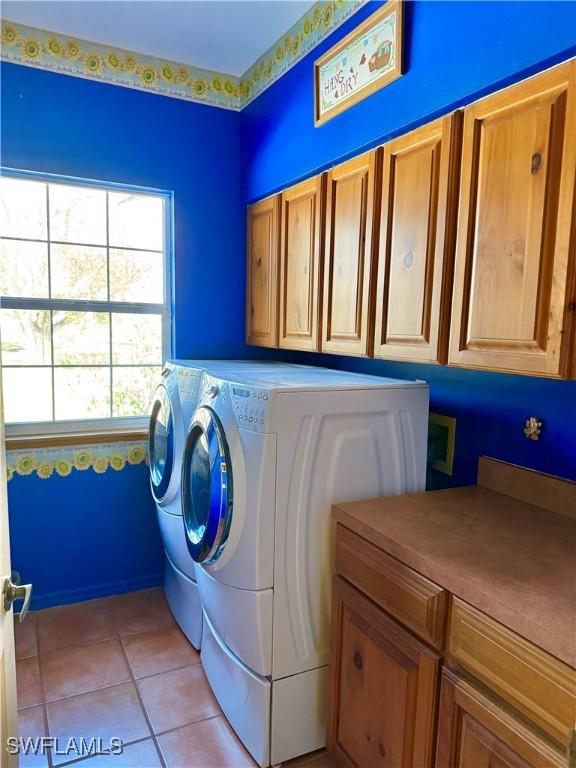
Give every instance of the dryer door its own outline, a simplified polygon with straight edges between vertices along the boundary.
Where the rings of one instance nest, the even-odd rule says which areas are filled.
[[[155,501],[160,502],[165,496],[169,486],[174,466],[174,417],[169,395],[164,385],[160,384],[157,389],[154,397],[150,419],[149,434],[149,451],[151,486]]]
[[[233,505],[233,483],[229,449],[221,422],[215,412],[207,406],[201,406],[196,410],[188,433],[182,467],[182,500],[183,516],[187,545],[193,559],[198,563],[210,564],[217,559],[225,546],[231,525]]]

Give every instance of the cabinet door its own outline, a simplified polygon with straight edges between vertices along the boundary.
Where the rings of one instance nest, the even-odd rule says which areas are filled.
[[[315,351],[319,351],[320,265],[320,237],[322,206],[322,192],[323,180],[320,175],[290,188],[282,194],[282,228],[280,270],[280,347]]]
[[[448,335],[453,274],[461,113],[457,113],[421,127],[383,146],[382,198],[378,260],[374,353],[375,357],[445,363],[447,359]]]
[[[564,756],[506,711],[484,696],[471,685],[445,669],[442,676],[436,768],[559,768],[567,764]]]
[[[341,765],[363,768],[405,768],[412,766],[423,768],[432,764],[435,733],[437,692],[439,681],[440,657],[417,641],[381,610],[341,578],[334,579],[332,632],[331,690],[329,699],[328,746]]]
[[[276,347],[278,343],[278,274],[279,236],[279,195],[256,203],[248,208],[247,237],[247,327],[246,332],[248,344],[270,347]]]
[[[572,61],[500,92],[466,108],[464,120],[460,206],[449,361],[456,365],[551,376],[569,376],[576,309],[574,257],[570,252],[576,161],[576,114],[575,83],[576,63]]]
[[[323,331],[322,351],[344,354],[367,355],[371,353],[370,312],[371,307],[372,233],[374,214],[374,187],[377,164],[377,153],[371,152],[333,168],[328,174],[325,227]]]

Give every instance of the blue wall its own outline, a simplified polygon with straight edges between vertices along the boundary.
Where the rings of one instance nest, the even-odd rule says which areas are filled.
[[[569,2],[441,2],[418,1],[405,3],[405,76],[316,129],[313,122],[313,61],[382,3],[369,3],[242,112],[242,195],[245,203],[271,193],[453,109],[576,54],[576,6]],[[456,449],[453,477],[433,473],[433,487],[474,483],[478,456],[484,454],[576,480],[576,383],[462,370],[444,367],[374,361],[323,355],[275,353],[275,357],[369,373],[427,380],[430,384],[432,409],[457,418]],[[533,414],[545,421],[541,441],[532,442],[523,436],[524,420]]]
[[[539,1],[443,1],[417,0],[405,3],[405,75],[316,129],[313,122],[313,61],[383,3],[369,2],[335,32],[247,107],[242,114],[242,178],[243,200],[251,201],[268,194],[408,130],[431,119],[576,54],[576,6],[573,2]]]
[[[175,250],[173,303],[176,356],[187,357],[236,356],[244,345],[244,329],[238,321],[244,314],[244,299],[237,287],[244,279],[243,245],[244,215],[239,203],[239,115],[233,112],[18,65],[2,63],[1,70],[2,102],[1,161],[4,166],[157,188],[174,191]],[[230,310],[219,317],[218,322],[207,323],[205,318],[213,316],[215,297]],[[221,277],[215,292],[213,280],[215,264]]]
[[[9,509],[12,567],[20,571],[23,582],[33,582],[33,608],[39,608],[153,586],[161,583],[163,575],[163,552],[155,515],[150,499],[147,465],[142,464],[135,466],[128,465],[121,471],[109,470],[101,475],[90,469],[81,472],[74,470],[67,478],[54,475],[47,479],[40,479],[36,475],[24,476],[15,475],[9,483]]]
[[[175,224],[174,272],[174,320],[175,354],[182,357],[235,357],[244,350],[244,293],[244,217],[239,198],[239,114],[147,93],[5,63],[1,67],[2,112],[1,161],[3,166],[172,190],[174,194]],[[145,465],[97,475],[92,470],[41,480],[35,476],[15,477],[8,483],[13,567],[35,585],[35,606],[86,598],[161,582],[163,560],[159,534]],[[215,320],[214,306],[225,307]],[[214,284],[214,265],[220,280]]]

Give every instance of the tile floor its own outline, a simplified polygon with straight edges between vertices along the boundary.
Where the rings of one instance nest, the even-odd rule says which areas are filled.
[[[176,625],[161,590],[154,589],[35,612],[29,615],[23,624],[15,624],[20,737],[58,737],[59,752],[72,736],[78,745],[81,738],[100,737],[105,748],[111,737],[121,738],[125,746],[122,755],[95,755],[82,758],[76,753],[65,755],[49,749],[46,754],[20,755],[21,768],[40,768],[76,765],[81,768],[242,768],[255,765],[226,721],[207,683],[198,654]],[[324,752],[290,762],[290,767],[329,768],[333,763]]]

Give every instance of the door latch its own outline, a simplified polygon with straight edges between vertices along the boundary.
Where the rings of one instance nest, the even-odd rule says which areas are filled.
[[[19,615],[19,619],[20,623],[24,621],[29,610],[30,603],[32,592],[32,584],[19,585],[14,583],[11,577],[5,577],[2,589],[3,605],[5,611],[9,611],[14,601],[19,599],[23,599],[23,605]]]

